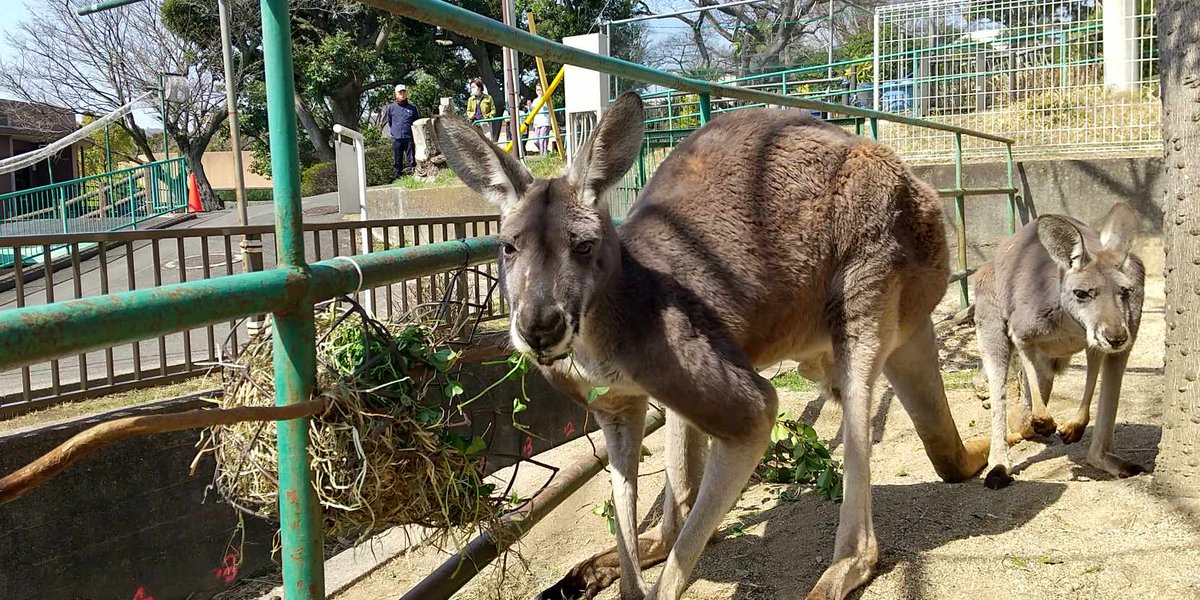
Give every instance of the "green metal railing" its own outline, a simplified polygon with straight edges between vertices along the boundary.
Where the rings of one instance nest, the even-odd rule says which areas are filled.
[[[85,299],[0,312],[0,369],[7,369],[263,313],[272,313],[276,401],[279,406],[308,401],[315,381],[314,302],[442,270],[495,260],[499,242],[492,236],[386,251],[310,264],[305,263],[302,232],[297,124],[293,101],[294,87],[290,22],[287,0],[261,0],[264,54],[276,220],[278,268]],[[696,80],[557,44],[447,3],[433,0],[367,0],[367,4],[480,40],[517,49],[522,53],[699,95],[700,124],[710,120],[712,96],[840,114],[868,123],[871,132],[878,133],[878,121],[903,123],[1011,145],[1005,137],[903,116]],[[281,558],[286,598],[313,600],[324,597],[322,535],[319,508],[310,480],[306,446],[309,418],[280,422],[278,429],[281,541]],[[986,191],[962,187],[961,153],[956,158],[957,186],[941,193],[953,195],[960,207],[965,197]],[[960,279],[965,294],[965,212],[958,211]],[[644,160],[634,177],[641,186],[649,173]],[[1010,181],[1006,190],[1012,203],[1015,190]]]
[[[83,233],[113,231],[137,227],[140,222],[187,208],[187,168],[183,158],[179,157],[0,195],[0,239],[5,238],[66,233]],[[17,244],[4,244],[0,254],[0,268],[11,266],[17,258],[11,248]],[[42,255],[42,247],[29,247],[21,250],[22,260],[34,259]]]

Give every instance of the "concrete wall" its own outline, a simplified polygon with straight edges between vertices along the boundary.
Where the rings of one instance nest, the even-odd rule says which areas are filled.
[[[236,185],[235,179],[234,156],[232,151],[207,151],[202,158],[202,163],[206,174],[213,188],[219,190],[234,189]],[[252,156],[250,152],[243,150],[242,155],[244,170],[244,180],[246,189],[272,188],[271,179],[249,171]]]
[[[1127,202],[1141,216],[1145,233],[1150,236],[1161,236],[1163,224],[1163,168],[1161,158],[1142,157],[1089,160],[1027,161],[1016,164],[1016,184],[1020,191],[1018,201],[1018,226],[1044,214],[1066,214],[1090,223],[1097,223],[1116,201]],[[974,265],[990,258],[997,244],[1008,235],[1007,196],[976,196],[966,198],[966,206],[969,262]],[[965,187],[999,187],[1006,183],[1006,169],[1004,163],[967,164],[964,169]],[[954,170],[951,165],[925,165],[912,168],[918,177],[938,188],[953,188]],[[945,206],[952,256],[957,252],[953,226],[954,200],[946,199]]]
[[[369,219],[387,219],[470,216],[499,216],[499,208],[483,199],[480,195],[462,185],[449,187],[420,189],[410,189],[388,186],[369,188],[367,202]]]
[[[196,451],[197,431],[185,431],[131,439],[103,448],[29,494],[0,507],[0,597],[9,600],[61,598],[204,598],[225,587],[225,576],[251,573],[269,565],[274,525],[247,517],[245,545],[235,535],[239,519],[233,509],[205,491],[213,476],[212,461],[203,461],[195,476],[189,477],[186,470]],[[11,473],[80,431],[101,420],[85,420],[0,438],[0,472]],[[146,412],[163,412],[199,408],[206,403],[195,400],[163,406]],[[241,558],[241,565],[233,571],[225,570],[231,552]]]
[[[214,464],[211,459],[200,460],[194,476],[187,473],[195,454],[199,431],[193,430],[128,439],[101,449],[19,499],[0,506],[0,600],[156,598],[160,600],[205,600],[235,581],[273,568],[271,552],[277,523],[245,516],[245,535],[238,532],[239,515],[207,487],[213,480]],[[492,472],[576,438],[595,428],[595,419],[587,420],[584,407],[567,399],[534,373],[526,381],[531,407],[515,418],[539,435],[532,436],[511,426],[512,399],[520,393],[520,382],[506,381],[468,407],[463,433],[483,436],[488,443],[486,472]],[[17,470],[85,428],[130,413],[123,412],[0,436],[0,476]],[[508,365],[469,365],[459,377],[469,398],[491,383],[504,379]],[[136,409],[137,414],[171,412],[209,406],[199,399],[156,404],[152,409]]]

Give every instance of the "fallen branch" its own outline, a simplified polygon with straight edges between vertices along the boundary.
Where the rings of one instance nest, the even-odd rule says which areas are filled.
[[[248,421],[271,421],[288,420],[322,414],[330,404],[325,400],[316,400],[287,406],[247,407],[224,409],[201,409],[169,414],[136,416],[119,419],[97,425],[81,432],[28,465],[0,480],[0,505],[14,500],[35,487],[44,483],[87,455],[107,445],[136,436],[231,424]]]

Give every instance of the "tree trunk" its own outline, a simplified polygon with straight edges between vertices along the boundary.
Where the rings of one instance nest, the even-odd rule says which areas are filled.
[[[1155,471],[1155,482],[1165,493],[1186,498],[1200,499],[1200,339],[1195,333],[1200,330],[1200,161],[1195,160],[1200,154],[1200,3],[1193,0],[1157,0],[1164,150],[1166,282],[1165,395],[1163,430]]]
[[[329,142],[329,137],[317,122],[299,94],[297,92],[294,97],[294,103],[299,121],[313,147],[318,158],[321,162],[333,161],[335,157],[334,152]]]
[[[190,148],[182,154],[189,170],[195,175],[202,205],[205,211],[221,210],[225,208],[223,200],[216,194],[206,176],[201,159],[204,151],[197,151],[193,148]]]
[[[340,90],[329,97],[329,101],[334,123],[353,130],[358,131],[361,124],[362,112],[360,85],[355,84],[351,87]]]

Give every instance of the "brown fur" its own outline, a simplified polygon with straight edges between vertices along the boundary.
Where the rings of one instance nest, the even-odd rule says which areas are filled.
[[[514,310],[512,336],[517,347],[537,358],[550,377],[582,399],[594,385],[612,389],[592,405],[611,448],[618,548],[572,570],[570,586],[586,594],[612,581],[612,553],[620,566],[623,598],[680,597],[699,553],[758,462],[776,414],[776,392],[756,369],[789,357],[817,367],[832,395],[843,402],[846,437],[846,485],[833,564],[808,597],[838,600],[869,578],[879,554],[870,519],[869,466],[869,417],[872,385],[882,371],[892,381],[940,475],[950,481],[971,477],[983,467],[987,443],[964,446],[951,418],[939,376],[930,313],[945,292],[949,268],[940,201],[932,190],[914,178],[891,150],[794,111],[746,110],[718,117],[678,146],[656,172],[619,230],[609,222],[603,192],[629,168],[641,142],[641,102],[625,94],[611,108],[565,178],[528,183],[508,155],[480,153],[469,127],[442,123],[439,144],[463,179],[502,204],[507,294]],[[664,524],[639,540],[634,531],[638,449],[648,396],[664,404],[677,434],[668,440],[667,500]],[[655,588],[647,589],[640,576],[640,552],[669,549],[672,558]],[[712,439],[707,468],[700,468],[700,432]],[[697,493],[686,482],[702,471]]]

